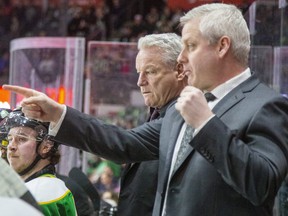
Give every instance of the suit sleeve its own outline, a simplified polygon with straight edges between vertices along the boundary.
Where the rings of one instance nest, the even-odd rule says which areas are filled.
[[[278,98],[263,105],[256,112],[250,113],[248,108],[247,113],[248,118],[241,116],[233,119],[237,121],[238,128],[232,128],[222,121],[224,120],[216,116],[207,123],[197,135],[193,139],[191,145],[216,168],[223,180],[235,190],[255,205],[259,205],[269,198],[273,199],[286,175],[287,171],[288,151],[288,111],[287,99]],[[230,116],[231,120],[234,117]],[[235,123],[230,124],[235,126]]]
[[[147,160],[154,160],[158,158],[159,141],[159,137],[162,119],[156,120],[152,122],[146,123],[138,127],[131,130],[126,130],[116,126],[107,124],[86,114],[82,113],[75,109],[67,107],[67,112],[60,128],[55,138],[60,143],[93,153],[112,161],[120,163],[135,162]]]

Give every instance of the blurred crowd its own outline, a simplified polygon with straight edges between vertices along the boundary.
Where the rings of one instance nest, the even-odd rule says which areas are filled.
[[[93,40],[102,41],[113,41],[136,42],[138,38],[144,35],[154,33],[179,32],[178,24],[179,18],[185,11],[181,9],[170,9],[165,0],[154,1],[150,0],[145,1],[145,5],[141,0],[134,1],[130,0],[99,0],[91,1],[90,4],[80,4],[75,1],[48,1],[26,0],[16,1],[4,0],[0,0],[0,79],[1,83],[5,82],[8,78],[9,68],[9,49],[10,41],[16,38],[35,36],[74,36],[85,37],[87,41]],[[248,6],[243,3],[243,11],[246,11]]]
[[[0,47],[0,77],[8,78],[9,64],[9,49],[10,41],[16,38],[35,36],[74,36],[85,37],[87,41],[93,40],[102,41],[136,41],[142,35],[159,32],[170,32],[177,31],[177,25],[179,17],[183,14],[182,10],[172,11],[161,1],[154,2],[153,4],[140,7],[138,1],[123,1],[119,0],[99,1],[93,1],[93,4],[83,5],[73,3],[65,5],[49,0],[47,5],[39,4],[39,1],[32,1],[28,0],[18,1],[13,4],[8,0],[0,0],[0,36],[1,40]]]

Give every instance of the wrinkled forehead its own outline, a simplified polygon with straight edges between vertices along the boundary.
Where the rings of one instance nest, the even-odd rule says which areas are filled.
[[[146,47],[141,50],[138,53],[136,57],[136,68],[138,72],[148,69],[167,69],[171,68],[169,63],[167,63],[167,59],[163,58],[164,54],[165,54],[164,51],[156,47]]]
[[[17,127],[14,127],[9,130],[8,135],[8,136],[11,135],[18,135],[31,136],[36,137],[37,133],[36,131],[29,127],[21,126]]]

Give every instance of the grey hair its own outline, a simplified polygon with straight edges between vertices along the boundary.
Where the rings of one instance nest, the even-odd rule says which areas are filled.
[[[174,67],[177,63],[177,59],[182,49],[181,37],[178,35],[174,33],[163,33],[161,34],[150,34],[140,38],[138,41],[138,50],[145,49],[143,48],[157,47],[162,53],[163,61],[166,65],[170,67]]]
[[[191,10],[186,14],[180,18],[180,25],[183,27],[185,24],[193,19],[199,19],[199,29],[203,36],[209,40],[210,44],[215,44],[223,36],[228,36],[231,40],[232,48],[232,52],[234,56],[241,64],[246,66],[248,64],[248,60],[250,49],[250,35],[248,27],[246,22],[243,16],[241,11],[234,5],[219,3],[214,3],[210,4],[205,4],[195,8]]]

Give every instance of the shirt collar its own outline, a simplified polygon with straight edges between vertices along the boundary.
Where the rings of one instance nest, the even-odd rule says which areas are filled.
[[[236,76],[228,80],[224,83],[218,86],[210,92],[213,93],[216,97],[217,99],[221,99],[222,98],[227,94],[233,89],[249,78],[251,75],[251,73],[250,68],[245,69],[243,72]]]

